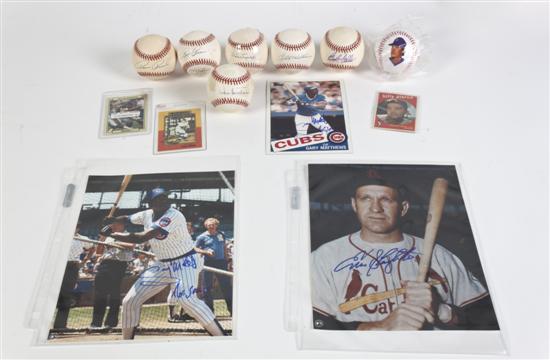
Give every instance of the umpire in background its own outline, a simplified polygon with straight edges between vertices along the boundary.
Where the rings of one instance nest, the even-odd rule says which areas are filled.
[[[228,263],[225,250],[226,241],[225,236],[222,232],[218,231],[219,220],[212,218],[205,219],[204,225],[207,231],[198,236],[195,245],[198,249],[206,250],[207,254],[204,258],[204,265],[223,270],[228,270]],[[212,273],[204,270],[203,275],[204,283],[203,294],[204,301],[214,313],[212,290],[213,284],[213,276],[215,275],[221,288],[229,312],[232,314],[232,282],[229,277]]]
[[[128,249],[120,249],[104,245],[99,245],[97,252],[103,255],[99,258],[100,263],[97,268],[94,284],[93,315],[90,330],[110,329],[118,326],[118,318],[121,302],[121,284],[129,262],[133,260],[132,244],[126,244]],[[124,224],[120,223],[114,223],[110,225],[116,233],[124,231]],[[104,242],[108,244],[115,241],[112,237],[107,237]],[[110,307],[104,323],[104,317],[107,305]]]

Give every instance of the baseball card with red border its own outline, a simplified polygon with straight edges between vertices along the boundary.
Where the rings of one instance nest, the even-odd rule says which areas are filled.
[[[376,101],[376,109],[373,123],[373,127],[381,129],[402,131],[409,132],[416,132],[418,96],[391,93],[379,92]]]
[[[205,140],[205,108],[204,104],[174,104],[170,105],[157,105],[155,124],[155,146],[154,150],[155,154],[159,154],[195,150],[204,150],[206,147]]]

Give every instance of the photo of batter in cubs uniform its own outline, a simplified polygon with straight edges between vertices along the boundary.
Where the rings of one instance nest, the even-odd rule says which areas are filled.
[[[329,133],[333,131],[332,127],[328,123],[319,112],[319,110],[324,110],[327,105],[327,100],[325,95],[319,93],[318,87],[309,85],[304,88],[304,93],[292,98],[287,102],[290,104],[295,103],[297,107],[295,118],[296,131],[298,136],[307,134],[310,125],[324,133]]]
[[[202,269],[202,262],[199,257],[187,228],[186,218],[177,210],[171,207],[167,196],[168,192],[162,188],[155,188],[149,192],[148,197],[150,208],[132,215],[117,217],[114,222],[130,222],[134,224],[143,225],[145,231],[138,233],[121,233],[113,232],[112,225],[105,226],[101,231],[101,235],[111,237],[118,241],[129,243],[142,243],[148,241],[157,260],[152,262],[127,293],[122,302],[122,331],[123,339],[134,339],[135,330],[139,323],[142,306],[147,300],[164,289],[168,285],[172,286],[172,297],[176,299],[186,312],[201,324],[211,336],[224,336],[225,332],[216,319],[210,308],[201,300],[197,297],[198,281],[199,274]]]
[[[313,324],[314,329],[339,330],[498,330],[498,324],[486,284],[479,279],[483,274],[473,241],[466,245],[465,240],[472,235],[463,204],[454,167],[427,167],[380,165],[310,165],[310,209],[325,209],[311,211],[312,244],[311,269]],[[448,177],[451,189],[447,205],[452,207],[449,216],[444,211],[440,230],[432,255],[426,281],[417,281],[420,259],[424,250],[424,239],[418,233],[422,234],[429,194],[423,194],[433,175]],[[476,269],[476,276],[459,257],[444,246],[474,248],[460,253]],[[348,230],[339,226],[339,230],[326,230],[336,224],[349,226]],[[366,299],[368,294],[370,301],[354,305],[353,300]],[[326,203],[333,203],[332,209],[350,209],[345,211],[330,210]],[[458,241],[445,241],[445,237],[461,239],[462,243]],[[334,204],[347,197],[347,204]]]

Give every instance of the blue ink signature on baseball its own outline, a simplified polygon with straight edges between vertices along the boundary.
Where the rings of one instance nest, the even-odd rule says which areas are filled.
[[[367,276],[371,274],[373,270],[381,268],[386,273],[391,273],[393,268],[393,264],[399,261],[408,261],[413,259],[420,254],[415,247],[409,249],[401,248],[392,248],[384,252],[384,250],[380,249],[374,253],[374,249],[369,251],[370,252],[361,251],[352,257],[348,258],[337,264],[333,271],[338,272],[344,270],[350,271],[356,269],[363,268],[367,268]]]

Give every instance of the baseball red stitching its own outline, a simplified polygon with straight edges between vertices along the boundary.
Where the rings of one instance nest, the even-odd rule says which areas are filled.
[[[279,64],[275,65],[276,69],[301,69],[299,70],[309,69],[310,67],[309,65],[290,63],[282,63],[284,64]]]
[[[201,39],[193,40],[189,40],[181,38],[180,37],[179,43],[185,46],[202,46],[214,41],[216,37],[212,34],[210,34],[205,37]]]
[[[361,35],[357,30],[356,32],[357,36],[355,41],[351,44],[349,45],[339,45],[332,42],[329,37],[329,33],[328,31],[325,35],[325,40],[327,44],[328,47],[334,51],[339,52],[349,52],[355,50],[360,44],[362,40]]]
[[[216,69],[212,72],[212,77],[217,81],[225,84],[234,85],[238,85],[243,84],[248,81],[251,77],[250,73],[246,69],[246,73],[241,76],[234,78],[224,76],[218,73]]]
[[[145,77],[154,77],[163,76],[167,76],[173,73],[175,71],[171,71],[167,72],[157,72],[159,73],[151,72],[138,72],[139,75]]]
[[[259,35],[257,39],[251,42],[245,43],[243,43],[232,40],[231,35],[228,39],[228,42],[231,46],[240,48],[244,48],[249,49],[260,45],[264,40],[264,35],[260,32]]]
[[[242,62],[237,62],[233,64],[239,65],[245,68],[262,69],[265,67],[265,64],[254,63]]]
[[[198,65],[205,65],[213,67],[219,66],[218,65],[214,60],[210,59],[204,59],[200,58],[202,59],[193,59],[186,62],[182,65],[183,71],[187,71],[190,67]]]
[[[349,69],[353,69],[357,68],[357,65],[341,64],[335,64],[323,62],[324,65],[331,68],[337,69],[341,69],[345,70]]]
[[[275,41],[277,45],[286,50],[291,51],[303,50],[304,49],[311,43],[312,39],[309,33],[306,33],[307,37],[305,41],[301,43],[297,44],[289,44],[284,42],[280,40],[279,36],[279,32],[275,37]]]
[[[168,54],[172,47],[171,43],[170,43],[169,39],[166,39],[166,43],[163,49],[158,52],[154,54],[147,54],[141,51],[138,47],[138,42],[139,40],[136,41],[134,45],[134,50],[137,55],[141,58],[151,61],[156,61],[161,59]]]
[[[213,100],[212,99],[211,104],[215,107],[216,107],[220,105],[232,104],[233,105],[239,105],[244,107],[248,107],[249,106],[249,102],[245,100],[241,99],[233,98],[217,98]]]

